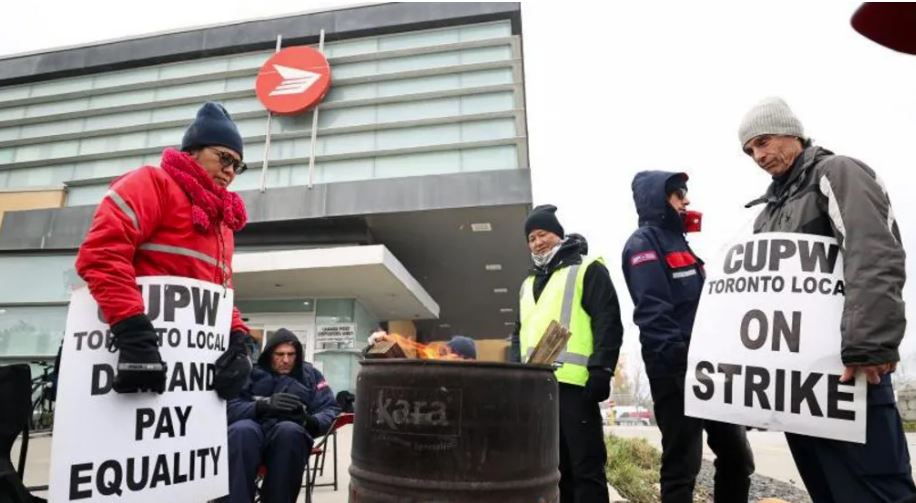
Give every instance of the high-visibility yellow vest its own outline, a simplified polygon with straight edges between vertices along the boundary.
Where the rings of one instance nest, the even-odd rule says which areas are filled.
[[[584,386],[588,378],[587,362],[593,351],[593,336],[591,326],[591,318],[581,306],[585,273],[591,263],[598,261],[603,262],[602,258],[583,257],[583,263],[565,267],[554,271],[536,303],[533,295],[534,275],[530,276],[523,282],[520,293],[520,347],[522,362],[526,361],[551,321],[555,320],[570,330],[571,336],[565,349],[561,354],[557,361],[563,364],[555,373],[558,381],[563,383]]]

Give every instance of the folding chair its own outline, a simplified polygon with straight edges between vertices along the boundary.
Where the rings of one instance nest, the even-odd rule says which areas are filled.
[[[353,424],[354,418],[354,413],[341,413],[335,419],[330,426],[328,431],[312,448],[309,459],[306,466],[306,482],[305,486],[306,492],[306,502],[310,503],[312,491],[317,487],[333,486],[336,492],[338,488],[338,463],[337,430],[346,425]],[[328,448],[327,444],[329,439],[331,440],[333,449],[333,481],[319,484],[315,484],[318,476],[323,474]]]
[[[4,501],[11,501],[17,503],[29,503],[42,502],[46,500],[31,495],[28,488],[24,487],[22,480],[24,473],[29,441],[29,421],[31,413],[31,370],[26,363],[0,367],[0,401],[3,405],[0,409],[0,495]],[[14,469],[10,455],[15,440],[21,433],[22,437],[19,456],[18,470]]]

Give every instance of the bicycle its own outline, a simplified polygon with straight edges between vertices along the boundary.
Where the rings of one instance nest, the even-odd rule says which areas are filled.
[[[53,378],[55,371],[54,365],[45,361],[31,361],[32,364],[42,367],[42,374],[31,380],[33,398],[30,419],[30,430],[34,432],[50,431],[53,427],[55,396],[55,390]]]

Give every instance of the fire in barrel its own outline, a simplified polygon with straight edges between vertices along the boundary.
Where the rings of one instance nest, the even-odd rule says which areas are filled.
[[[461,360],[446,350],[421,346],[404,348],[397,340],[394,345],[374,348],[362,365],[357,381],[356,418],[352,451],[350,502],[434,501],[439,502],[558,502],[558,390],[552,367],[545,365],[529,365]],[[418,358],[403,357],[414,350]]]

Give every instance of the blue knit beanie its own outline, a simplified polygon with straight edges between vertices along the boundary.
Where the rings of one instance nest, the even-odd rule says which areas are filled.
[[[475,342],[470,338],[465,336],[457,335],[451,338],[447,343],[447,345],[452,352],[466,359],[476,360],[477,356]]]
[[[187,151],[194,148],[216,145],[228,148],[243,156],[243,141],[236,125],[232,120],[230,115],[222,105],[212,102],[206,102],[198,111],[195,119],[188,127],[184,134],[181,145],[181,151]]]

